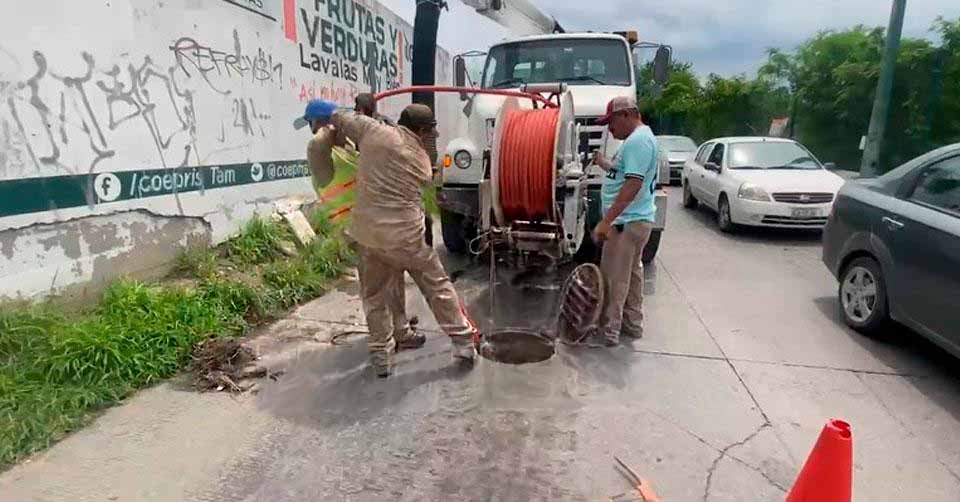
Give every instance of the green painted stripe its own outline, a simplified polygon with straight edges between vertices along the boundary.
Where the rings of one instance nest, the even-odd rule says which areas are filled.
[[[0,181],[0,218],[53,210],[116,203],[130,200],[166,196],[176,193],[186,193],[309,177],[309,168],[304,160],[277,161],[147,170],[96,173],[92,175],[70,175]]]

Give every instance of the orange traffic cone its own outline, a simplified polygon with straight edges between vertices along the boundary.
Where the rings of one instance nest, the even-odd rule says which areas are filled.
[[[832,419],[824,427],[812,451],[797,478],[787,498],[787,502],[850,502],[852,494],[852,435],[850,425],[842,420]]]

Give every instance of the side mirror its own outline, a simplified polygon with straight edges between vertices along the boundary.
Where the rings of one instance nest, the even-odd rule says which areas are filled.
[[[467,71],[465,59],[461,56],[456,56],[453,61],[454,67],[454,78],[455,86],[463,88],[467,86]],[[468,97],[467,93],[461,92],[460,97],[461,101],[466,101]]]
[[[712,171],[718,173],[720,173],[721,169],[719,165],[713,162],[707,162],[704,166],[706,170]]]
[[[667,46],[660,46],[657,51],[655,56],[653,65],[654,73],[654,81],[661,86],[665,85],[669,79],[671,59],[672,59],[672,50]]]
[[[828,162],[823,164],[823,167],[828,170],[836,170],[837,168],[836,164],[833,162]]]

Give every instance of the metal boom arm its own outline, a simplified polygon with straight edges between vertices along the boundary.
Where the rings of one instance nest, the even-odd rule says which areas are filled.
[[[480,14],[508,29],[513,35],[519,36],[556,33],[565,31],[556,20],[542,12],[537,7],[527,0],[460,0],[466,5],[473,8]]]

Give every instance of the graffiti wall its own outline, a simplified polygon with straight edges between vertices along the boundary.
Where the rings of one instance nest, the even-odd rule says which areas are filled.
[[[17,3],[15,14],[0,17],[0,191],[0,297],[36,297],[74,287],[97,287],[121,274],[148,274],[169,264],[179,248],[192,242],[217,243],[231,236],[251,215],[271,211],[278,201],[310,201],[314,196],[303,157],[308,132],[292,130],[292,122],[309,99],[320,96],[351,107],[355,94],[411,85],[412,25],[372,0],[115,0],[108,2],[78,2],[74,0],[36,0]],[[450,55],[438,50],[438,82],[450,82]],[[410,97],[396,98],[383,102],[381,112],[396,117]]]

